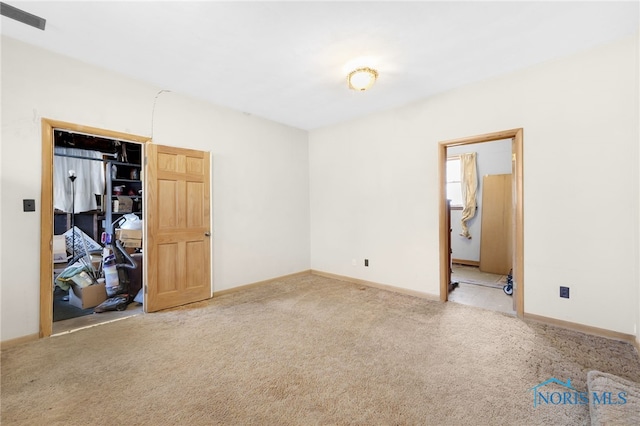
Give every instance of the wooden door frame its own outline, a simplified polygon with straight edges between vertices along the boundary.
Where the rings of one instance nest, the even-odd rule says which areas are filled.
[[[53,207],[53,186],[54,142],[53,138],[55,129],[81,133],[126,141],[135,142],[144,144],[150,142],[152,138],[108,130],[50,119],[42,118],[41,122],[42,130],[42,160],[41,183],[41,219],[40,256],[40,294],[39,337],[47,337],[52,334],[53,324],[53,294],[52,290],[53,280],[53,218],[54,214]]]
[[[440,189],[439,202],[439,216],[440,230],[439,234],[440,246],[440,300],[445,303],[448,299],[449,257],[450,244],[448,239],[450,231],[447,226],[446,191],[446,173],[447,147],[458,146],[508,139],[512,139],[512,185],[514,197],[513,202],[514,225],[513,242],[514,251],[513,256],[513,272],[516,313],[519,318],[524,318],[524,275],[523,260],[524,256],[523,202],[523,128],[516,128],[492,133],[439,142],[439,185]]]

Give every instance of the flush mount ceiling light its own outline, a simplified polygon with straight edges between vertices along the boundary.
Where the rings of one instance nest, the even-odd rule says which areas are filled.
[[[378,76],[378,72],[372,68],[366,67],[361,67],[363,68],[358,68],[348,74],[347,79],[349,88],[355,90],[360,91],[364,91],[372,87],[376,80]]]

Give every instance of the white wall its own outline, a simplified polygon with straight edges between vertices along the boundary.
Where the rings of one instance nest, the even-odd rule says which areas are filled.
[[[40,199],[41,144],[40,117],[143,135],[152,135],[156,143],[210,150],[213,154],[213,285],[215,291],[310,268],[438,295],[438,141],[520,127],[524,127],[525,227],[525,312],[637,335],[640,340],[640,295],[639,210],[638,58],[639,36],[449,92],[401,108],[337,126],[311,131],[307,149],[305,132],[169,93],[158,95],[153,130],[151,113],[158,88],[2,38],[2,136],[0,166],[0,337],[2,341],[38,332],[40,207],[35,213],[22,213],[22,198]],[[558,298],[558,285],[571,286],[571,300]],[[362,267],[362,259],[369,258],[371,267]]]
[[[635,171],[638,167],[638,37],[632,37],[595,49],[439,95],[408,106],[340,125],[310,132],[311,268],[437,295],[439,247],[438,204],[438,141],[521,127],[524,131],[524,242],[525,312],[631,334],[638,320],[637,219],[639,181]],[[571,287],[571,299],[559,299],[559,285]],[[372,266],[363,268],[360,258],[369,257]],[[351,266],[351,258],[358,258],[357,266]]]
[[[462,210],[451,210],[451,240],[452,258],[480,262],[480,244],[482,236],[482,231],[481,227],[483,207],[483,177],[487,175],[508,174],[512,173],[512,142],[510,138],[506,140],[496,141],[451,147],[447,149],[447,156],[453,156],[475,151],[477,155],[476,161],[478,184],[476,197],[477,209],[475,216],[467,222],[472,239],[469,239],[460,235],[462,228],[461,224]]]
[[[154,130],[154,141],[159,144],[174,145],[179,141],[191,148],[212,150],[213,154],[214,286],[214,290],[221,290],[309,269],[309,240],[308,153],[307,132],[295,129],[231,110],[218,108],[170,93],[162,93],[158,99]],[[178,116],[180,120],[171,119]]]
[[[1,341],[37,333],[39,324],[39,269],[41,158],[41,117],[152,137],[155,143],[203,150],[212,152],[213,184],[213,286],[216,291],[309,269],[309,240],[308,153],[307,132],[204,103],[172,93],[161,93],[157,98],[152,130],[152,111],[158,88],[2,37],[2,129],[1,186],[0,299]],[[21,212],[23,198],[36,199],[36,213]]]

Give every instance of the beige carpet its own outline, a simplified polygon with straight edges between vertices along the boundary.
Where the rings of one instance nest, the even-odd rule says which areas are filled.
[[[587,380],[590,402],[589,404],[591,421],[593,426],[605,425],[628,426],[635,426],[640,425],[640,384],[626,380],[614,375],[605,373],[598,371],[590,371],[587,376]]]
[[[175,310],[140,316],[4,350],[2,354],[2,425],[206,425],[215,424],[238,425],[511,425],[590,424],[589,405],[534,406],[531,388],[551,377],[570,381],[577,390],[586,390],[587,371],[594,370],[610,373],[636,382],[640,381],[640,361],[632,345],[526,322],[507,315],[452,303],[444,304],[310,275],[278,281]]]

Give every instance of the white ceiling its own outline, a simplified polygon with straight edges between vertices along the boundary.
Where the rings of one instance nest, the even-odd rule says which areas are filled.
[[[6,3],[46,19],[46,30],[42,31],[3,17],[1,34],[154,84],[163,89],[185,94],[302,129],[315,129],[406,104],[462,85],[492,77],[634,34],[639,24],[639,2],[514,2],[226,2],[108,1],[40,2],[7,0]],[[356,92],[347,88],[346,75],[351,69],[366,64],[380,71],[376,86],[366,92]]]

